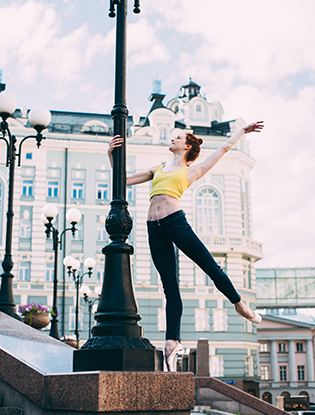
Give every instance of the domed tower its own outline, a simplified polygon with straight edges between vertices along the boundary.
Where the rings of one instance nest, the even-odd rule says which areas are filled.
[[[193,97],[200,96],[200,86],[191,80],[191,78],[189,78],[189,83],[181,87],[181,94],[183,94],[179,97],[182,98],[187,97],[190,101]]]

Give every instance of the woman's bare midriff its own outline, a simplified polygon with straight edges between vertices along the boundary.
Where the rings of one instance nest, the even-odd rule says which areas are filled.
[[[181,209],[179,202],[173,197],[166,195],[154,195],[151,200],[148,212],[147,220],[152,221],[161,219]]]

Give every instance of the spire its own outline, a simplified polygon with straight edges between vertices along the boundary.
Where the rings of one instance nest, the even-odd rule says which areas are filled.
[[[164,104],[162,102],[165,96],[164,94],[161,94],[161,81],[157,76],[156,79],[153,80],[153,91],[149,98],[150,101],[153,101],[153,103],[149,112],[149,114],[154,110],[158,108],[165,108]]]

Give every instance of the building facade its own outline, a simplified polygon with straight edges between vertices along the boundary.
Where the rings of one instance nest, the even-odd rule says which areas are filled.
[[[93,256],[97,262],[91,280],[84,276],[84,281],[92,290],[91,298],[95,298],[94,289],[102,283],[104,268],[104,257],[101,250],[109,242],[104,223],[110,207],[112,184],[112,174],[106,150],[112,133],[112,121],[109,115],[62,112],[52,111],[52,122],[44,134],[47,138],[38,151],[31,140],[24,143],[21,167],[16,169],[14,198],[13,267],[15,300],[18,305],[34,301],[48,306],[52,305],[53,256],[51,239],[46,239],[45,228],[40,218],[45,203],[55,203],[59,212],[55,225],[61,233],[68,225],[65,216],[67,210],[72,207],[80,208],[82,215],[75,238],[67,233],[59,259],[59,289],[58,302],[60,334],[73,332],[75,321],[75,287],[62,264],[63,257],[70,254],[83,263],[86,257]],[[256,162],[250,156],[248,142],[245,135],[207,175],[187,189],[181,200],[187,219],[221,266],[227,272],[247,305],[255,308],[256,296],[255,262],[262,257],[262,245],[253,239],[250,172]],[[235,313],[234,308],[216,289],[210,279],[187,258],[179,252],[178,257],[179,280],[184,306],[181,331],[182,343],[185,348],[195,348],[198,338],[210,339],[210,363],[211,375],[225,380],[259,380],[256,327]],[[190,80],[187,85],[182,86],[181,93],[165,106],[161,93],[153,93],[150,98],[152,106],[146,117],[128,117],[127,160],[128,174],[168,161],[171,157],[168,147],[171,136],[181,131],[192,132],[203,139],[201,162],[246,123],[240,119],[222,122],[223,108],[218,102],[210,103],[200,95],[200,87]],[[133,226],[129,239],[135,250],[132,260],[132,273],[145,336],[159,348],[163,348],[165,331],[165,302],[162,287],[150,257],[146,229],[146,214],[149,204],[150,182],[126,189]],[[8,172],[3,155],[0,166],[0,255],[3,260],[5,238],[5,215],[7,203],[7,188]],[[19,140],[31,132],[26,116],[27,111],[23,109],[15,112],[9,122],[12,132]],[[79,327],[81,332],[80,339],[86,339],[88,334],[88,309],[81,297]],[[0,142],[1,154],[5,144]]]
[[[277,405],[277,396],[292,396],[305,395],[309,396],[311,403],[315,401],[314,355],[314,344],[315,322],[312,324],[304,322],[291,320],[289,314],[293,315],[296,310],[283,310],[287,317],[272,315],[264,315],[262,321],[257,328],[257,336],[260,346],[259,355],[261,384],[260,385],[260,397],[267,402]]]

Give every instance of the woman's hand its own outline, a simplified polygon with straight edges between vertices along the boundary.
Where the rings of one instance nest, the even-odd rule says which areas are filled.
[[[244,128],[245,133],[256,132],[260,132],[264,127],[263,121],[259,121],[250,124],[245,127]]]
[[[121,146],[124,140],[123,139],[120,135],[116,135],[111,139],[109,143],[107,152],[109,156],[113,151],[114,149]]]

